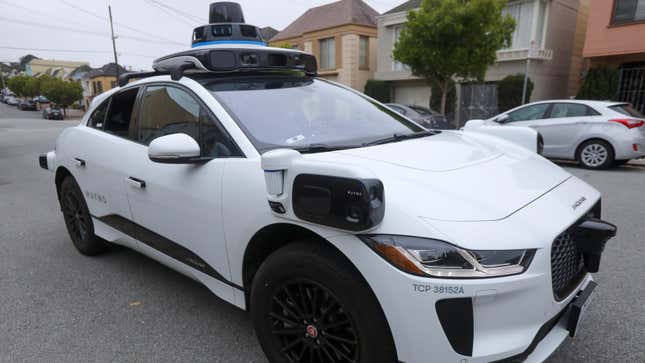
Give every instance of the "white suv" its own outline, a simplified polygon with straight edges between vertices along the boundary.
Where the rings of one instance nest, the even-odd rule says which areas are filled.
[[[198,281],[226,301],[250,312],[260,343],[270,362],[345,363],[441,362],[542,361],[575,331],[595,286],[589,272],[597,272],[604,244],[615,234],[615,226],[600,220],[600,193],[529,149],[482,132],[428,131],[385,106],[353,90],[316,77],[315,58],[303,52],[248,45],[233,47],[227,44],[207,46],[157,60],[154,74],[126,75],[130,78],[149,76],[98,96],[80,125],[66,129],[57,140],[56,149],[40,157],[40,166],[53,172],[65,222],[75,247],[85,255],[98,255],[113,242],[137,250]],[[533,130],[508,128],[505,134],[515,141],[525,139],[535,149],[537,136]]]

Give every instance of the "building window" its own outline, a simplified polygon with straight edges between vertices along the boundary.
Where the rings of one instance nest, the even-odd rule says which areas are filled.
[[[366,69],[370,68],[369,67],[369,37],[365,36],[360,36],[359,39],[359,68]]]
[[[335,38],[327,38],[319,40],[320,46],[320,69],[336,69],[336,49]]]
[[[645,0],[614,0],[614,8],[612,22],[614,24],[626,23],[640,21],[645,21]]]
[[[98,81],[96,82],[97,84],[97,92],[98,94],[103,93],[103,88],[102,81]]]
[[[509,3],[503,10],[503,14],[512,16],[516,23],[515,29],[512,35],[512,40],[511,49],[526,49],[530,47],[531,41],[535,41],[536,46],[543,47],[543,35],[545,31],[546,23],[547,19],[546,10],[547,5],[545,1],[539,0],[524,1]],[[535,33],[533,33],[533,23],[536,22]]]
[[[111,81],[110,83],[110,87],[111,89],[116,87],[116,81]]]
[[[393,62],[392,63],[392,70],[395,71],[410,71],[409,67],[402,63],[398,61],[394,60],[394,58],[392,58]],[[393,39],[392,48],[394,48],[394,46],[400,37],[401,33],[403,29],[403,26],[396,26],[392,28],[393,35]]]

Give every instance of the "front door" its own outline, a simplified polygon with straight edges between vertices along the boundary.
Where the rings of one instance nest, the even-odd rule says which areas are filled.
[[[138,166],[128,172],[128,196],[137,230],[137,237],[146,253],[165,262],[172,260],[171,264],[206,284],[225,300],[233,293],[228,262],[222,219],[222,177],[227,164],[232,161],[231,157],[239,156],[216,122],[194,95],[187,90],[170,84],[148,85],[143,94],[138,120],[138,146],[131,156]],[[184,133],[192,137],[201,145],[202,156],[214,158],[204,164],[165,164],[152,162],[148,156],[148,146],[155,138],[173,133]]]

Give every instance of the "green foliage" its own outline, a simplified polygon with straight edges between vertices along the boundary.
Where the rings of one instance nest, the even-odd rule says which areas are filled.
[[[82,88],[79,82],[71,81],[66,81],[56,78],[50,78],[41,82],[41,86],[42,94],[52,102],[64,108],[64,109],[82,98]]]
[[[381,102],[386,103],[391,102],[391,87],[390,83],[386,81],[372,80],[368,80],[365,85],[364,92],[367,95]]]
[[[424,0],[419,10],[408,12],[407,23],[394,47],[393,54],[394,58],[410,67],[414,75],[425,79],[441,88],[442,93],[441,112],[445,114],[445,107],[450,89],[450,81],[454,78],[460,78],[464,80],[482,80],[488,66],[496,62],[496,50],[510,46],[512,33],[515,28],[515,22],[510,15],[502,16],[502,9],[506,4],[507,0]]]
[[[619,76],[619,72],[616,68],[602,67],[590,69],[584,78],[583,83],[576,97],[577,99],[596,100],[612,100],[616,95],[618,91]]]
[[[510,75],[498,82],[497,87],[498,108],[500,113],[519,106],[522,104],[522,98],[524,79],[524,74],[518,74],[516,75]],[[530,78],[527,81],[527,87],[526,100],[530,99],[534,86],[534,85]]]
[[[17,95],[17,96],[22,97],[26,96],[25,93],[25,89],[28,82],[31,77],[25,76],[17,76],[13,77],[7,81],[7,86],[11,91]]]
[[[275,44],[270,45],[272,46],[272,47],[288,49],[293,49],[293,46],[291,42],[285,42],[287,41]]]
[[[445,116],[454,115],[456,107],[456,85],[454,81],[450,80],[449,85],[449,90],[447,94],[447,99],[445,107]],[[442,91],[440,86],[436,84],[432,84],[431,91],[430,108],[436,111],[441,109]]]

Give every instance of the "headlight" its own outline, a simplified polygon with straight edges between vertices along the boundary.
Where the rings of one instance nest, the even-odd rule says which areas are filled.
[[[443,278],[480,278],[506,276],[523,273],[528,267],[535,253],[535,249],[507,250],[467,250],[443,241],[416,237],[389,235],[361,235],[358,237],[387,261],[402,271],[421,276],[427,276]]]

